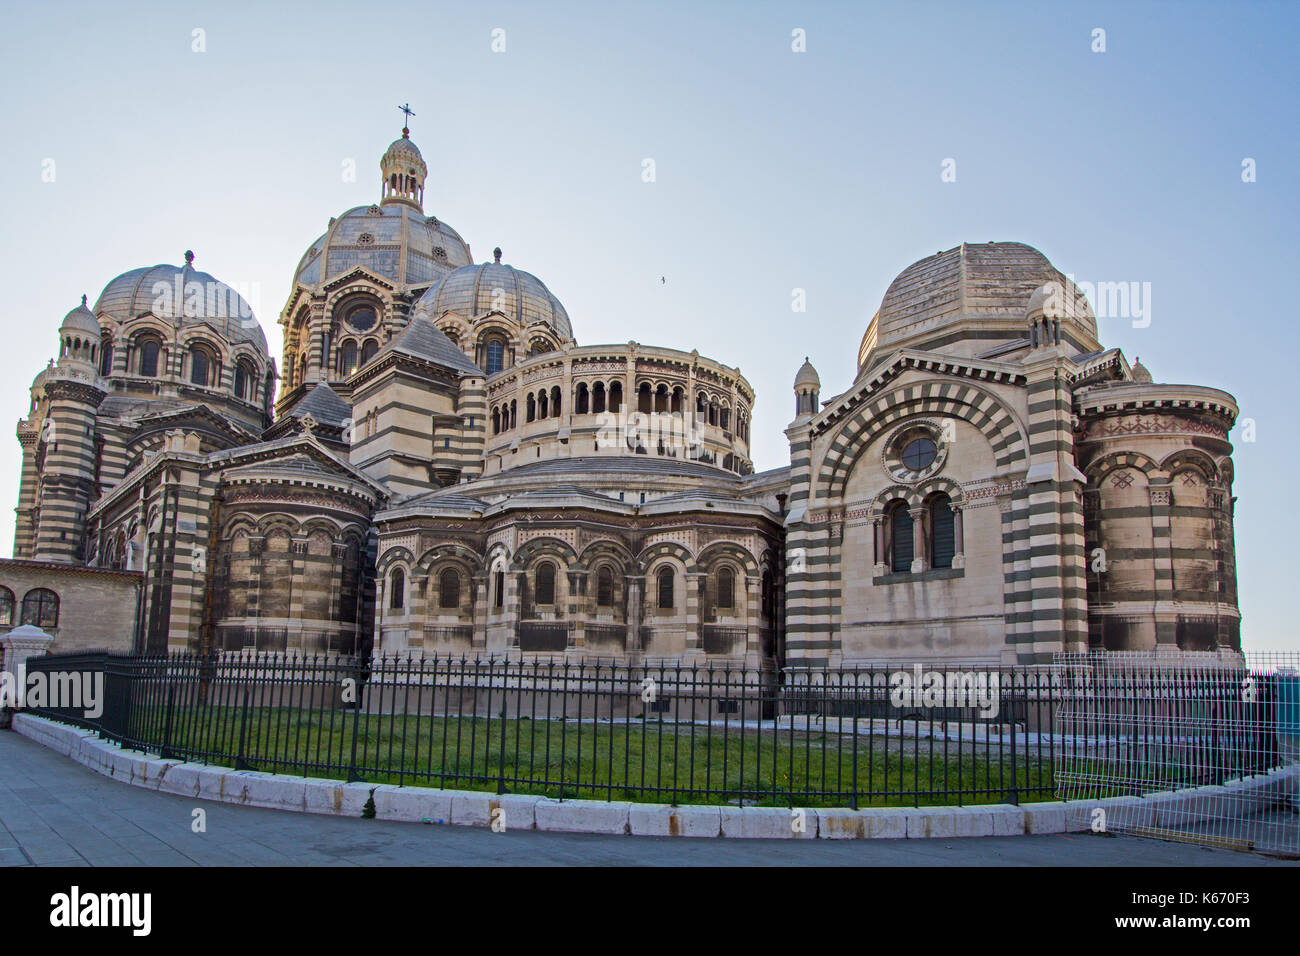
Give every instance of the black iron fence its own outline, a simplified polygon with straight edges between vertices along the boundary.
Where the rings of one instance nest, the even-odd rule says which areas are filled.
[[[1017,802],[1055,797],[1053,767],[1060,741],[1051,733],[1057,702],[1050,669],[788,671],[779,682],[771,670],[723,665],[609,664],[542,659],[515,661],[440,657],[375,659],[247,653],[130,657],[105,654],[32,658],[27,667],[51,684],[73,673],[82,688],[102,684],[94,706],[51,696],[28,707],[29,711],[91,729],[126,747],[177,758],[249,769],[343,779],[606,799],[803,806],[867,806]]]

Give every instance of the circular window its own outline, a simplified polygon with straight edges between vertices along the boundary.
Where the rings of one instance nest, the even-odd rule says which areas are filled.
[[[909,471],[918,472],[928,467],[935,459],[937,455],[937,447],[934,441],[926,437],[919,437],[910,441],[903,447],[901,459],[904,465]]]
[[[353,329],[359,332],[364,332],[369,330],[377,324],[377,318],[375,310],[369,306],[359,306],[348,312],[346,320],[348,325]]]

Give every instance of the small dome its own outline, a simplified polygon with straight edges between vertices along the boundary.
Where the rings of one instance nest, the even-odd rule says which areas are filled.
[[[298,265],[294,282],[307,286],[317,286],[360,266],[398,285],[420,285],[437,282],[455,269],[473,262],[469,248],[455,229],[433,217],[427,217],[410,203],[359,206],[348,210],[331,222],[328,231],[313,243]]]
[[[97,342],[102,333],[100,325],[94,314],[86,305],[87,298],[83,294],[81,304],[69,312],[61,322],[60,333],[79,333],[83,336],[90,336]]]
[[[105,286],[94,307],[95,315],[105,315],[124,323],[147,313],[188,326],[209,325],[231,343],[248,342],[263,356],[267,351],[265,335],[250,306],[238,293],[209,274],[192,268],[193,253],[187,252],[185,266],[161,265],[136,269],[120,275]]]
[[[390,144],[381,161],[385,166],[392,162],[407,162],[424,166],[425,164],[420,151],[404,131],[403,136]]]
[[[446,312],[454,312],[471,319],[493,312],[500,312],[523,327],[541,322],[551,327],[561,341],[573,340],[572,327],[566,311],[560,302],[535,275],[498,262],[464,266],[452,273],[424,294],[416,306],[416,311],[421,311],[435,321]]]
[[[820,381],[818,373],[807,357],[797,373],[794,382],[794,388],[797,390],[803,388],[811,388],[815,390],[820,390]]]
[[[1148,369],[1140,362],[1140,358],[1135,358],[1135,362],[1131,369],[1132,379],[1135,383],[1149,384],[1153,382],[1152,376]]]

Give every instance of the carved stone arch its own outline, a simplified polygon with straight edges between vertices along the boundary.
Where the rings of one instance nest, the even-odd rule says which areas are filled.
[[[588,545],[578,557],[576,568],[584,570],[594,570],[598,561],[613,561],[619,568],[621,574],[626,574],[636,566],[636,559],[630,550],[621,542],[611,539],[599,539]]]
[[[936,475],[917,484],[914,491],[922,503],[925,502],[937,493],[943,493],[949,498],[952,506],[959,506],[963,500],[961,486],[950,479],[940,475]]]
[[[517,571],[530,569],[545,557],[559,561],[561,569],[573,569],[577,562],[577,554],[573,547],[557,538],[542,537],[532,539],[524,544],[515,552],[510,569]]]
[[[736,563],[745,574],[756,577],[759,572],[759,563],[747,549],[737,543],[728,541],[717,541],[711,543],[700,551],[689,571],[710,573],[722,562]]]
[[[222,540],[232,540],[238,532],[242,532],[249,536],[257,536],[261,534],[256,516],[246,512],[241,512],[226,518],[220,536]]]
[[[1160,464],[1160,468],[1172,479],[1178,472],[1190,469],[1198,471],[1207,484],[1218,484],[1221,479],[1218,466],[1211,455],[1197,449],[1181,449],[1166,457]]]
[[[259,534],[268,535],[275,531],[285,531],[291,538],[300,534],[301,525],[298,519],[291,515],[280,512],[273,512],[259,516],[258,521]]]
[[[490,574],[498,571],[505,572],[511,570],[513,566],[511,551],[503,542],[497,542],[490,547],[484,557],[484,565]]]
[[[484,569],[486,565],[482,556],[472,549],[460,543],[444,543],[426,550],[419,558],[415,565],[422,574],[431,574],[435,566],[448,562],[455,562],[463,566],[468,574],[474,574]]]
[[[332,540],[337,539],[342,526],[340,522],[327,516],[319,515],[309,518],[301,524],[301,533],[306,535],[321,531],[329,534]]]
[[[386,578],[389,571],[395,566],[399,566],[409,573],[415,564],[415,558],[410,550],[402,546],[396,546],[385,550],[376,563],[376,576],[382,578]]]
[[[199,326],[184,328],[177,337],[177,345],[187,352],[194,346],[198,345],[209,349],[219,360],[224,365],[230,364],[230,350],[228,346],[215,331],[208,327]]]
[[[1141,472],[1147,477],[1148,482],[1165,480],[1168,476],[1153,458],[1141,453],[1130,451],[1121,451],[1106,455],[1089,464],[1086,470],[1086,476],[1090,484],[1099,484],[1110,472],[1123,468],[1133,469]]]
[[[866,448],[905,419],[920,415],[946,416],[963,420],[976,427],[990,443],[998,470],[1016,469],[1027,464],[1027,430],[1012,409],[990,391],[970,383],[941,379],[902,384],[879,395],[857,408],[833,429],[829,446],[818,474],[818,481],[825,497],[842,497],[847,480]]]
[[[871,504],[870,515],[872,519],[882,519],[889,505],[898,500],[906,501],[909,509],[915,509],[922,506],[923,498],[918,488],[900,484],[895,484],[886,488],[876,495]]]
[[[690,551],[677,542],[667,541],[662,541],[644,548],[636,557],[637,572],[647,575],[653,565],[665,557],[674,557],[684,570],[689,570],[694,563],[694,559]]]

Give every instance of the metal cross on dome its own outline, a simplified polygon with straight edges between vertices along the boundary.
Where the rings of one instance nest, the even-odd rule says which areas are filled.
[[[398,107],[398,109],[405,114],[404,126],[409,128],[409,118],[414,115],[415,115],[413,111],[409,106],[409,102]]]

